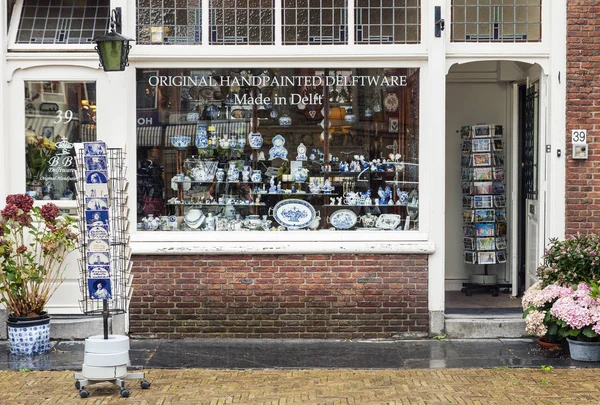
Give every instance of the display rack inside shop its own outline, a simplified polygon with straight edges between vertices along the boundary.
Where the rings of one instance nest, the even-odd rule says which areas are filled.
[[[497,275],[489,273],[489,267],[506,262],[507,237],[505,174],[503,129],[501,125],[475,125],[461,127],[461,165],[464,263],[481,266],[483,273],[471,274],[467,283],[463,283],[462,293],[470,297],[473,291],[481,290],[497,296],[500,288],[510,288],[511,284],[498,284]]]
[[[416,228],[418,221],[418,182],[406,180],[405,169],[410,164],[402,161],[395,142],[390,154],[386,159],[380,158],[369,161],[362,155],[341,158],[331,156],[325,161],[325,152],[316,148],[309,151],[301,142],[293,152],[285,148],[286,138],[279,134],[273,135],[267,157],[262,148],[263,141],[261,133],[217,135],[210,124],[199,123],[195,136],[171,136],[172,145],[177,151],[178,174],[172,178],[170,186],[177,196],[167,200],[168,215],[159,219],[151,215],[142,219],[141,228],[147,230],[200,230],[204,231],[267,230],[328,229],[333,230],[407,230]],[[199,154],[191,155],[196,149]]]

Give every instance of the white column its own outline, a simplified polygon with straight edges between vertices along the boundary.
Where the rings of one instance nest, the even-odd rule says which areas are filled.
[[[5,197],[7,192],[6,184],[7,182],[6,178],[10,171],[7,164],[8,160],[8,142],[6,138],[8,133],[7,126],[8,123],[5,98],[7,93],[6,68],[6,34],[8,25],[6,13],[6,5],[4,1],[0,3],[0,79],[0,109],[1,113],[0,120],[0,207],[4,206]]]
[[[566,66],[566,0],[552,0],[551,5],[551,30],[546,31],[550,37],[550,69],[548,77],[549,113],[548,138],[551,144],[551,153],[547,155],[548,175],[548,189],[546,219],[546,240],[543,240],[544,235],[540,235],[540,245],[544,247],[550,237],[563,238],[565,233],[566,151],[566,140],[565,127],[569,134],[572,128],[566,128],[566,81],[567,77]],[[557,150],[561,150],[561,157],[557,156]]]
[[[423,1],[422,40],[429,44],[429,56],[427,72],[420,79],[426,82],[424,94],[426,98],[421,102],[426,123],[426,127],[421,131],[420,144],[421,171],[423,176],[427,176],[428,194],[424,196],[430,204],[421,208],[420,213],[429,216],[429,228],[430,242],[435,243],[435,253],[429,257],[429,295],[430,333],[435,334],[442,333],[444,326],[445,268],[445,153],[446,79],[445,57],[446,39],[449,34],[449,28],[443,31],[440,38],[434,36],[434,15],[435,6],[440,6],[442,10],[442,16],[449,26],[449,16],[445,14],[444,0]]]

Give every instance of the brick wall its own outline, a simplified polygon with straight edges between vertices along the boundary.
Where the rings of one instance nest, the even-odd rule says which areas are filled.
[[[388,338],[405,335],[428,334],[428,275],[426,255],[238,255],[232,256],[133,256],[134,289],[130,311],[130,335],[137,337],[182,338],[187,337],[255,338]]]
[[[600,4],[597,0],[569,0],[567,5],[567,115],[566,188],[566,234],[600,232],[600,150],[598,146],[600,139]],[[589,160],[572,160],[571,129],[588,129]]]

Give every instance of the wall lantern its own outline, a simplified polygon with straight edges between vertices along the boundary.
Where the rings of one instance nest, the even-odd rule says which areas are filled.
[[[121,16],[121,8],[118,7],[111,11],[111,19],[110,21],[111,31],[102,36],[95,39],[97,45],[95,49],[98,53],[100,60],[100,64],[106,72],[117,71],[124,71],[126,66],[128,66],[128,56],[131,46],[129,43],[132,39],[120,35],[122,23]]]

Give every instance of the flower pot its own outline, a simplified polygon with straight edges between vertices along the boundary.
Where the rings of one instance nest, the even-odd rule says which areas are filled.
[[[591,342],[579,341],[567,338],[569,345],[570,355],[573,360],[591,362],[600,361],[600,342]]]
[[[41,354],[47,352],[50,348],[50,315],[44,313],[39,316],[33,317],[17,317],[9,316],[7,321],[8,329],[8,334],[10,353],[17,355],[24,355]]]
[[[545,337],[538,338],[538,342],[541,346],[545,348],[554,350],[563,348],[562,347],[562,343],[560,342],[554,342],[548,341],[549,340]]]

